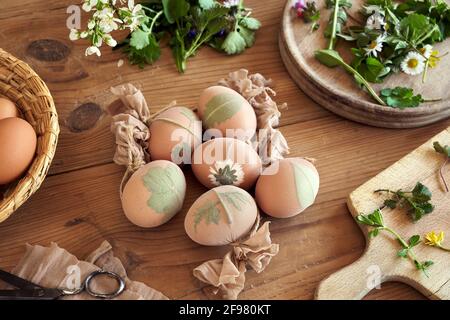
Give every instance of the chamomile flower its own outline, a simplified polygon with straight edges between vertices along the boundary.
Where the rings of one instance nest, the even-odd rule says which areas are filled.
[[[364,50],[365,50],[367,55],[372,55],[375,57],[377,57],[378,53],[382,51],[383,47],[383,44],[386,38],[386,35],[382,34],[381,34],[374,40],[372,40]]]
[[[430,45],[428,44],[424,46],[420,49],[419,50],[422,55],[427,59],[432,55],[433,51],[433,47]]]
[[[382,30],[386,24],[384,18],[381,14],[377,13],[375,13],[370,16],[369,17],[366,22],[366,28],[370,30]]]
[[[424,70],[425,64],[425,60],[422,55],[416,52],[410,51],[406,56],[400,65],[402,71],[407,74],[412,75],[417,75],[423,72]]]
[[[213,165],[215,166],[210,168],[210,173],[208,177],[213,185],[217,186],[226,185],[232,185],[236,186],[240,185],[243,181],[244,177],[244,173],[241,165],[232,161],[233,160],[228,159],[224,161],[218,161]]]

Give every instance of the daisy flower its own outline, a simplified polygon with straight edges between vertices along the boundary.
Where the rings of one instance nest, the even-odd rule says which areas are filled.
[[[365,50],[367,55],[372,55],[377,58],[378,52],[381,52],[383,48],[383,44],[386,38],[386,35],[382,34],[381,34],[375,40],[371,41]]]
[[[385,25],[386,25],[384,18],[381,14],[377,13],[373,14],[367,19],[366,24],[366,28],[370,30],[382,30]]]
[[[419,52],[425,57],[427,61],[426,62],[428,66],[432,68],[436,67],[437,63],[440,61],[439,52],[438,50],[433,50],[433,48],[432,46],[427,44],[423,47],[419,49]]]
[[[425,64],[423,56],[416,52],[410,51],[412,52],[409,52],[401,63],[400,66],[403,72],[410,75],[417,75],[423,72],[424,70]]]
[[[217,161],[214,165],[214,167],[210,167],[210,173],[208,177],[214,186],[229,185],[239,186],[243,182],[244,178],[244,173],[241,165],[232,161],[232,160],[228,159],[224,161]]]

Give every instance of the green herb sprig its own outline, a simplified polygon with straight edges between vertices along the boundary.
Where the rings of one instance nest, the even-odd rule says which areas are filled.
[[[405,208],[410,215],[413,221],[417,221],[421,219],[424,215],[431,213],[434,209],[434,205],[430,202],[432,195],[431,191],[424,185],[422,183],[418,182],[412,191],[406,191],[400,190],[394,191],[387,189],[379,189],[374,192],[378,193],[385,192],[392,196],[384,201],[384,206],[391,209],[400,208]]]
[[[449,192],[449,188],[443,172],[444,167],[446,166],[449,160],[450,156],[450,147],[447,145],[443,146],[437,141],[436,140],[433,144],[435,151],[445,156],[445,159],[439,170],[439,173],[444,186],[447,193]]]
[[[355,217],[358,223],[366,225],[372,227],[368,234],[369,238],[373,238],[379,235],[380,232],[383,231],[387,232],[393,235],[402,247],[397,253],[398,257],[407,258],[411,260],[416,268],[424,273],[428,278],[429,276],[428,271],[429,267],[433,265],[433,261],[429,260],[422,262],[418,259],[413,250],[414,247],[421,243],[419,235],[414,235],[407,240],[407,241],[397,232],[391,228],[385,225],[382,213],[380,209],[376,209],[373,213],[367,215],[361,214]]]

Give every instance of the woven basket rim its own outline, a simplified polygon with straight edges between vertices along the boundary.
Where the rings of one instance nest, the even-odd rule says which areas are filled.
[[[24,119],[32,125],[37,135],[37,147],[35,156],[30,166],[18,182],[11,184],[7,190],[3,199],[0,198],[0,223],[8,218],[38,190],[45,178],[47,174],[55,153],[60,129],[59,126],[58,117],[54,101],[46,84],[28,64],[0,48],[0,95],[9,99],[14,102],[22,114]]]

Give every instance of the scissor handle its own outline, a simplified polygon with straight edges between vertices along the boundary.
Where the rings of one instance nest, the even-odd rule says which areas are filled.
[[[125,287],[125,280],[116,273],[109,271],[99,270],[93,272],[89,274],[85,281],[85,284],[84,284],[86,292],[90,295],[94,297],[105,299],[112,299],[116,297],[122,293],[124,291]],[[112,292],[108,293],[101,293],[93,291],[90,286],[93,279],[101,275],[105,275],[116,280],[118,284],[118,286],[116,290]]]
[[[92,296],[97,298],[108,299],[112,299],[118,296],[124,291],[125,287],[125,282],[119,274],[110,271],[98,270],[93,272],[88,275],[80,288],[74,290],[62,289],[60,290],[63,295],[73,295],[78,294],[85,290],[88,294]],[[91,290],[91,283],[93,279],[101,275],[105,275],[117,281],[118,286],[116,290],[112,292],[108,293],[101,293]]]

